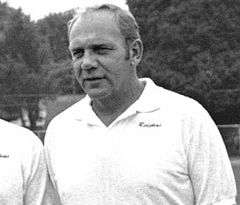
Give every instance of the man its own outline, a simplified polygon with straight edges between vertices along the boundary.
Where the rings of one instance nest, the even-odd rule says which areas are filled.
[[[163,205],[223,204],[230,205],[235,204],[236,191],[234,177],[224,144],[216,126],[205,110],[195,101],[157,86],[149,79],[137,79],[136,68],[142,57],[143,48],[135,18],[128,12],[112,5],[103,5],[90,8],[76,17],[69,23],[69,48],[72,55],[74,71],[77,79],[87,95],[84,99],[78,102],[56,117],[49,125],[46,136],[46,157],[51,178],[63,205],[75,204],[110,205],[143,204],[154,205],[165,204]]]
[[[45,195],[46,188],[48,181],[47,169],[44,158],[43,147],[40,141],[32,132],[2,120],[0,120],[0,128],[1,132],[0,137],[0,205],[44,205],[48,203],[47,199],[47,195]]]

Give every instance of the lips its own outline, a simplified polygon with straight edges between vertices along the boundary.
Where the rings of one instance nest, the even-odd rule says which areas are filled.
[[[94,76],[95,77],[90,77],[84,78],[83,82],[90,82],[88,83],[94,82],[92,83],[105,79],[104,77]]]
[[[86,78],[83,80],[88,81],[102,80],[104,78],[102,77],[93,77],[89,78]]]

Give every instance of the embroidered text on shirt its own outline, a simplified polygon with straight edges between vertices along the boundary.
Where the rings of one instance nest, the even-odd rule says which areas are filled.
[[[139,122],[139,126],[142,127],[159,127],[163,126],[160,124],[152,123],[148,123],[148,124],[143,122]]]
[[[0,154],[0,158],[9,158],[9,155],[4,155]]]

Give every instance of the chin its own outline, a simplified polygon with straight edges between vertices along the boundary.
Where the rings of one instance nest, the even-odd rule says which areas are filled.
[[[105,98],[109,96],[109,92],[108,92],[105,90],[93,90],[86,92],[88,96],[92,99],[101,99]]]

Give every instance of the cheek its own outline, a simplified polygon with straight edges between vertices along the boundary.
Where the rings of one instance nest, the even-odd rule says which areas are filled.
[[[79,62],[75,62],[73,63],[73,67],[74,75],[78,78],[79,78],[81,74],[81,70],[80,63]]]

